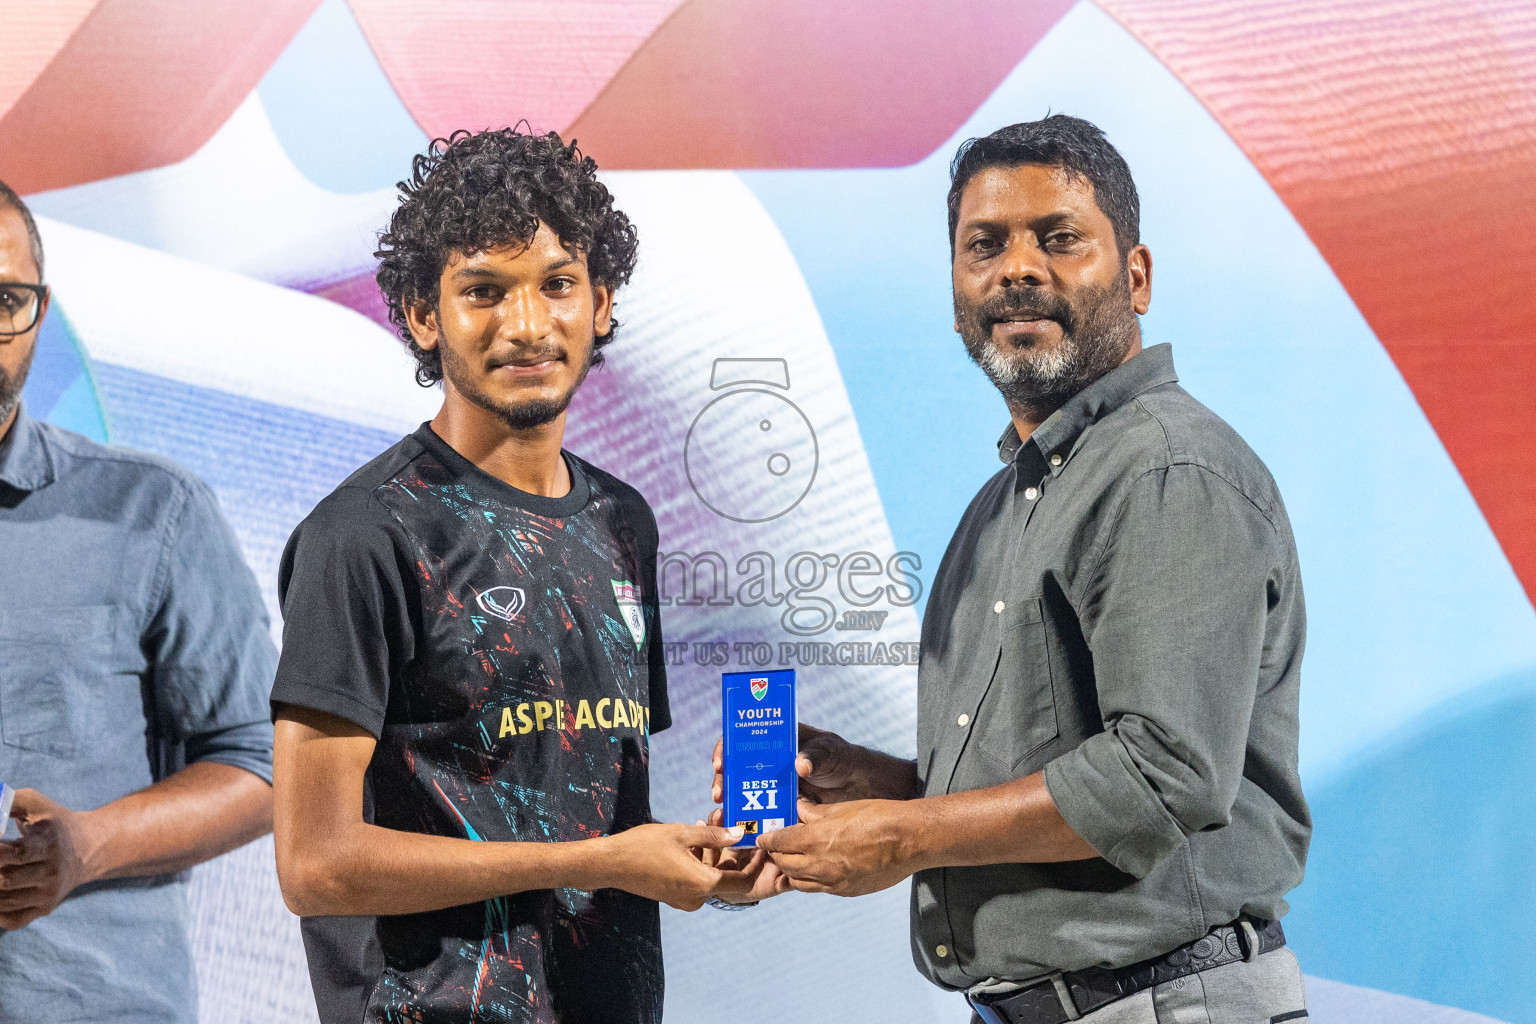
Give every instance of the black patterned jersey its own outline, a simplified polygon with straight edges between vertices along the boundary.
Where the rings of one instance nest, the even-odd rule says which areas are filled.
[[[297,528],[279,567],[285,643],[271,700],[339,715],[372,732],[379,740],[366,776],[364,816],[380,827],[480,841],[568,842],[615,833],[649,820],[648,734],[669,724],[655,582],[657,531],[649,506],[633,487],[566,453],[573,488],[561,499],[522,493],[478,469],[424,425],[346,480]],[[620,890],[536,890],[436,912],[372,918],[308,918],[302,925],[321,1021],[637,1024],[660,1020],[663,985],[657,904]]]

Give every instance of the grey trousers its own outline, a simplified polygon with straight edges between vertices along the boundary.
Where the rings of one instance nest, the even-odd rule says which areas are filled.
[[[1307,1021],[1303,981],[1296,958],[1289,948],[1282,947],[1248,962],[1238,962],[1181,978],[1117,1001],[1080,1018],[1080,1024],[1284,1024]]]

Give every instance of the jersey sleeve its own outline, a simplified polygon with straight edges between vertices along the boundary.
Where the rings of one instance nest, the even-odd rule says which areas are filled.
[[[646,624],[650,718],[650,732],[655,733],[670,728],[671,722],[663,633],[660,610],[657,572],[659,535],[654,514],[642,496],[630,489],[625,517],[634,524],[636,531],[636,551],[641,577],[642,603]]]
[[[279,593],[284,621],[283,645],[271,698],[274,718],[284,705],[297,705],[338,716],[380,736],[392,681],[398,679],[415,654],[412,609],[415,605],[407,537],[395,518],[363,488],[343,488],[325,499],[297,529],[287,544],[279,569]]]

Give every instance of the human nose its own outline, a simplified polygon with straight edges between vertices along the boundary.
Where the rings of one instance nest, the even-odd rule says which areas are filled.
[[[507,340],[522,344],[538,343],[546,339],[552,333],[553,323],[548,301],[536,288],[516,288],[508,291],[501,305],[501,324],[499,333]]]
[[[1044,284],[1049,276],[1042,251],[1035,245],[1032,237],[1015,237],[1009,241],[998,264],[999,284],[1004,288],[1019,286],[1039,286]]]

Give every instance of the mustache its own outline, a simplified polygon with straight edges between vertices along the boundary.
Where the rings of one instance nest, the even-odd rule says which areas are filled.
[[[565,353],[564,349],[557,346],[545,346],[515,351],[492,360],[488,362],[488,368],[493,370],[505,366],[517,364],[530,364],[542,361],[546,359],[560,359],[564,357]]]
[[[1041,288],[1033,286],[1022,286],[1010,288],[985,300],[975,308],[984,326],[989,329],[993,324],[1024,314],[1056,321],[1069,332],[1075,325],[1072,307],[1066,300]]]

